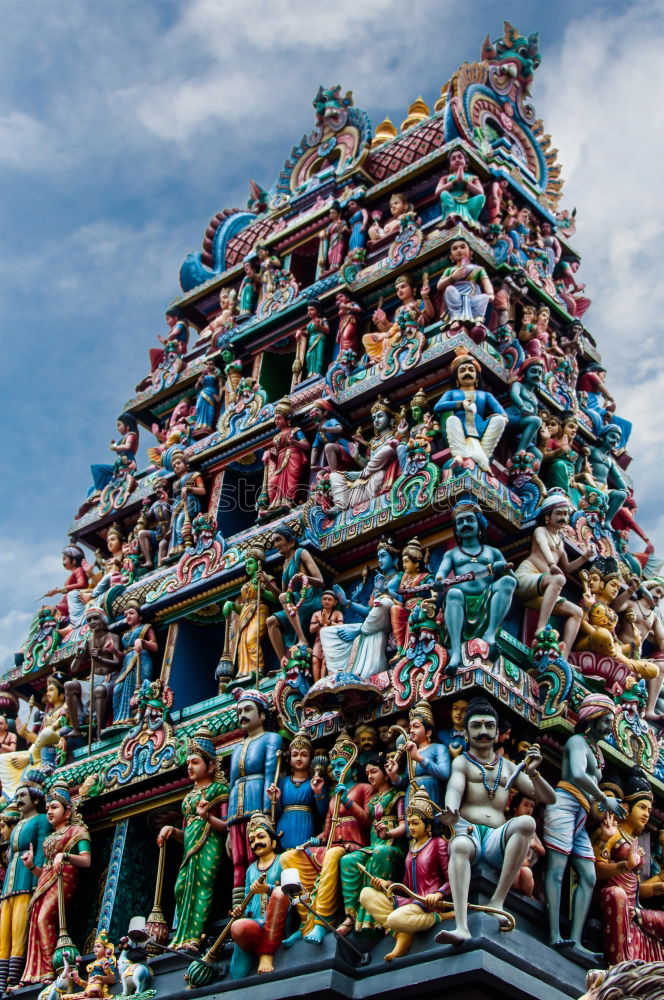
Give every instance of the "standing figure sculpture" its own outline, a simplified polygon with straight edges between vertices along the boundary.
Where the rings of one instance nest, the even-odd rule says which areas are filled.
[[[526,753],[524,769],[519,773],[515,764],[495,751],[498,734],[498,715],[492,704],[480,697],[470,701],[464,720],[468,748],[454,759],[445,797],[445,809],[440,821],[453,826],[455,833],[449,846],[449,876],[456,926],[450,930],[441,930],[436,936],[436,942],[462,944],[471,937],[467,916],[471,867],[483,859],[499,871],[498,883],[488,904],[503,912],[505,899],[526,858],[535,829],[535,819],[525,814],[505,821],[505,811],[509,800],[508,779],[516,790],[537,801],[554,803],[557,795],[536,769],[542,760],[538,745],[531,746]],[[507,925],[508,915],[496,914],[501,925]]]
[[[98,740],[106,722],[106,718],[111,701],[114,684],[119,665],[122,659],[117,636],[108,630],[108,618],[100,608],[89,604],[86,609],[86,621],[91,632],[86,640],[84,651],[75,658],[72,668],[76,668],[88,660],[90,664],[92,687],[90,681],[74,678],[67,680],[64,685],[64,693],[72,736],[81,736],[80,726],[86,705],[91,727],[93,710],[96,716],[96,730]]]
[[[184,845],[185,856],[176,879],[175,890],[177,928],[170,946],[177,949],[198,950],[213,900],[216,874],[222,859],[223,847],[222,834],[226,831],[227,823],[226,819],[229,791],[219,770],[212,732],[206,727],[201,727],[188,742],[187,772],[194,785],[182,801],[183,826],[180,830],[170,824],[161,828],[157,840],[161,850],[169,837]]]
[[[84,566],[85,554],[80,546],[71,544],[65,547],[62,553],[62,563],[64,568],[70,572],[62,588],[54,588],[46,592],[44,596],[49,597],[63,594],[63,600],[55,606],[55,610],[60,614],[60,626],[77,627],[83,623],[85,614],[85,602],[82,594],[87,591],[89,587],[88,575]]]
[[[22,977],[22,984],[52,981],[56,977],[52,960],[56,947],[59,929],[59,895],[58,884],[60,880],[63,905],[71,901],[75,893],[80,869],[88,869],[91,863],[90,835],[73,802],[68,787],[60,782],[52,786],[47,795],[46,815],[53,831],[42,841],[43,864],[36,863],[33,843],[22,856],[23,865],[38,879],[30,904],[29,915],[30,928],[28,937],[25,967]]]
[[[288,751],[291,773],[282,777],[268,788],[268,794],[272,802],[271,812],[278,828],[281,846],[284,850],[292,848],[309,841],[320,828],[327,810],[328,800],[324,779],[318,772],[312,778],[311,773],[312,745],[311,741],[304,731],[298,731],[291,742]]]
[[[245,733],[242,741],[236,744],[231,757],[230,772],[230,792],[228,808],[228,821],[230,850],[233,866],[233,902],[238,904],[242,900],[247,868],[253,859],[247,831],[248,820],[252,813],[258,811],[269,814],[271,804],[268,790],[274,783],[282,740],[280,734],[266,730],[269,705],[266,697],[257,690],[236,688],[233,693],[237,703],[236,708],[238,727]]]
[[[220,372],[213,359],[209,358],[205,363],[204,371],[199,377],[195,386],[197,393],[193,433],[194,437],[201,437],[212,432],[218,405],[221,397],[220,388]]]
[[[582,935],[596,880],[594,854],[585,826],[592,802],[596,802],[602,812],[609,811],[622,819],[626,812],[617,799],[604,793],[600,787],[604,759],[597,743],[610,733],[616,705],[608,695],[590,693],[580,704],[575,734],[565,742],[560,779],[556,788],[556,800],[545,809],[543,842],[547,851],[547,864],[545,878],[545,895],[548,912],[550,943],[557,948],[571,946],[585,955],[592,955],[582,946]],[[563,877],[570,858],[578,882],[572,902],[572,915],[569,936],[563,939],[560,927]]]
[[[515,450],[529,452],[537,459],[541,461],[542,453],[537,447],[538,434],[542,425],[542,419],[538,413],[540,405],[536,390],[543,384],[545,368],[540,358],[530,358],[522,363],[510,389],[510,402],[506,409],[511,429],[519,435]]]
[[[282,666],[286,665],[288,658],[286,654],[288,648],[296,642],[304,649],[308,649],[308,641],[305,633],[313,614],[322,608],[321,595],[323,580],[321,573],[310,553],[297,545],[297,538],[291,529],[285,526],[272,533],[272,541],[283,559],[281,591],[275,583],[268,581],[268,585],[283,607],[267,619],[267,630],[274,650]]]
[[[449,414],[446,419],[444,429],[452,457],[452,466],[461,466],[470,461],[486,472],[490,472],[490,460],[508,422],[507,414],[492,394],[479,388],[480,364],[463,350],[458,352],[450,367],[456,387],[445,392],[434,406],[434,413],[440,417]]]
[[[159,485],[146,501],[139,522],[143,526],[139,528],[137,538],[139,547],[142,557],[140,568],[154,569],[154,556],[158,554],[161,541],[167,539],[172,514],[172,510],[167,491],[163,485]]]
[[[121,644],[123,651],[123,661],[113,685],[113,724],[129,725],[133,720],[131,702],[134,694],[146,680],[152,680],[154,671],[153,656],[157,651],[158,647],[155,634],[151,625],[142,621],[139,602],[131,601],[125,606],[125,621],[129,629],[122,635]]]
[[[159,544],[159,564],[161,565],[167,556],[172,558],[181,554],[184,550],[187,539],[191,540],[191,522],[201,510],[201,497],[205,496],[206,490],[202,477],[199,473],[191,470],[183,452],[177,450],[171,454],[172,467],[176,477],[172,487],[173,504],[172,506],[169,538],[164,538]]]
[[[293,415],[293,408],[289,398],[284,398],[274,406],[274,418],[276,430],[270,447],[262,454],[265,468],[263,486],[257,502],[258,518],[263,518],[281,513],[292,508],[297,502],[301,478],[310,449],[309,443],[301,429],[292,427]]]
[[[605,519],[606,525],[611,525],[613,519],[622,506],[628,495],[627,485],[615,457],[614,452],[621,444],[623,436],[622,428],[613,422],[603,427],[597,434],[597,444],[591,445],[589,449],[589,460],[594,480],[598,487],[607,495],[608,503]]]
[[[635,590],[633,585],[613,602],[613,609],[619,612],[621,617],[618,627],[618,639],[624,646],[631,644],[634,656],[641,659],[642,645],[647,641],[651,643],[660,655],[651,661],[658,666],[658,675],[648,680],[648,698],[644,717],[650,722],[664,723],[664,717],[656,711],[656,705],[661,691],[664,678],[664,626],[657,610],[664,599],[664,577],[653,577],[640,583]]]
[[[433,742],[435,727],[432,709],[428,701],[422,699],[409,710],[408,739],[404,742],[397,741],[397,754],[389,758],[385,768],[395,786],[406,791],[406,806],[417,789],[424,789],[432,801],[440,807],[444,797],[444,787],[450,775],[451,761],[448,749],[441,743]],[[399,773],[399,758],[402,752],[406,754],[406,773],[402,777]]]
[[[362,312],[362,307],[343,292],[339,292],[335,297],[335,301],[338,313],[338,325],[336,338],[339,349],[339,357],[347,351],[352,351],[356,357],[359,351],[357,330],[359,320],[359,316]]]
[[[309,630],[314,639],[312,650],[312,675],[315,683],[327,674],[326,660],[322,642],[322,635],[326,629],[343,623],[343,613],[337,609],[338,596],[333,590],[325,590],[321,596],[321,609],[313,612],[310,622]]]
[[[352,196],[347,203],[348,221],[350,228],[350,233],[348,249],[350,257],[361,259],[358,253],[366,251],[367,235],[369,224],[369,214],[363,203],[363,193]]]
[[[238,602],[226,601],[223,607],[223,613],[227,621],[232,611],[239,615],[235,628],[237,676],[244,677],[257,672],[259,677],[264,673],[265,666],[262,641],[267,632],[267,621],[270,610],[270,604],[276,604],[277,599],[272,588],[275,582],[273,577],[265,573],[263,566],[265,562],[265,549],[259,545],[253,545],[246,550],[245,567],[248,579],[241,587]]]
[[[240,285],[238,301],[239,303],[239,319],[247,319],[255,310],[261,285],[260,276],[255,267],[254,261],[251,259],[243,261],[244,276]]]
[[[487,522],[479,506],[471,500],[462,500],[453,508],[454,532],[457,546],[445,553],[435,578],[443,584],[451,572],[454,576],[473,577],[454,584],[447,589],[444,616],[450,647],[450,656],[445,673],[454,674],[462,664],[462,639],[481,638],[489,645],[488,657],[495,660],[500,652],[496,639],[498,629],[508,612],[517,582],[502,554],[499,550],[485,544]]]
[[[298,376],[304,367],[306,378],[323,373],[327,341],[330,329],[328,320],[323,316],[321,303],[317,300],[309,300],[307,304],[307,315],[308,321],[304,329],[296,331],[296,337],[298,358],[294,365],[298,368],[297,374]],[[300,343],[304,349],[304,359],[299,358],[302,353]]]
[[[468,162],[466,154],[458,148],[449,155],[449,173],[442,176],[437,185],[435,193],[440,196],[441,212],[441,221],[444,222],[451,217],[460,219],[472,228],[478,228],[478,221],[486,200],[482,184],[478,177],[468,172]]]
[[[402,551],[402,559],[403,571],[397,574],[388,588],[387,592],[394,600],[390,615],[393,633],[397,646],[398,654],[404,654],[408,646],[409,634],[408,624],[410,613],[422,599],[433,597],[432,587],[435,581],[425,562],[425,554],[418,539],[414,538],[405,545]]]
[[[324,275],[339,269],[346,255],[346,246],[350,230],[341,215],[341,207],[338,201],[334,201],[330,207],[327,222],[321,234],[318,265],[320,274]]]

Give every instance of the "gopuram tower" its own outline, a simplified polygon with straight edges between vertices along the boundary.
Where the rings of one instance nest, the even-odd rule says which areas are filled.
[[[652,546],[636,518],[628,449],[631,428],[610,393],[574,242],[576,219],[564,206],[557,152],[531,101],[540,41],[505,22],[503,35],[453,74],[432,108],[416,99],[398,130],[388,118],[375,127],[340,85],[317,88],[311,131],[292,146],[269,192],[250,180],[247,209],[222,209],[209,220],[200,252],[188,254],[140,383],[122,400],[110,456],[96,456],[63,551],[63,569],[0,687],[0,751],[6,872],[0,912],[0,989],[21,987],[31,997],[57,974],[57,995],[106,996],[124,983],[142,996],[285,997],[577,998],[626,960],[640,959],[640,987],[664,973],[664,632],[659,611],[664,585]],[[76,954],[87,956],[78,979],[69,976]]]

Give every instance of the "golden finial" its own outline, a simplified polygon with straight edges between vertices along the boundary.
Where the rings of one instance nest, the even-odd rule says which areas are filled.
[[[402,132],[413,127],[429,117],[430,111],[428,106],[420,95],[409,107],[407,115],[401,125]]]
[[[440,96],[434,105],[434,112],[439,112],[443,111],[446,105],[448,92],[450,86],[451,80],[448,80],[441,88],[441,92]]]
[[[375,134],[370,147],[374,149],[391,140],[396,137],[398,133],[396,128],[387,116],[376,128]]]

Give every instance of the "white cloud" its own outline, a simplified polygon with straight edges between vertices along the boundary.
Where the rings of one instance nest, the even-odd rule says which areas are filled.
[[[20,538],[3,535],[0,539],[0,579],[2,583],[2,613],[0,617],[0,672],[13,665],[13,657],[26,637],[29,625],[41,604],[38,598],[48,590],[61,584],[64,577],[58,540],[53,538],[45,545]],[[43,603],[50,603],[51,599],[46,599]]]

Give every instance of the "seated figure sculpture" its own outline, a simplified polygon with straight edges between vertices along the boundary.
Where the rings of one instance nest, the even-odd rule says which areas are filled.
[[[452,930],[443,929],[436,936],[436,942],[461,944],[471,937],[467,921],[468,897],[471,866],[483,859],[499,870],[500,875],[489,905],[499,911],[503,911],[505,899],[526,858],[535,829],[535,819],[525,814],[506,821],[504,813],[510,797],[506,784],[510,778],[512,787],[536,801],[554,803],[557,795],[536,769],[542,760],[538,745],[529,747],[525,759],[525,769],[519,773],[514,763],[495,751],[498,734],[498,715],[492,704],[482,698],[475,698],[470,703],[463,721],[469,747],[453,760],[441,822],[453,826],[455,834],[450,843],[449,875],[456,925]],[[501,924],[506,924],[509,919],[507,915],[496,914]]]
[[[522,363],[510,389],[510,402],[506,409],[510,426],[519,435],[515,451],[528,451],[537,459],[541,461],[542,453],[537,447],[537,437],[542,424],[542,418],[538,415],[539,403],[536,391],[543,381],[545,369],[543,361],[537,357],[531,357]]]
[[[376,327],[375,331],[366,334],[361,338],[365,352],[371,363],[381,363],[385,358],[389,350],[401,338],[402,326],[399,319],[404,319],[419,326],[426,326],[435,320],[435,312],[431,300],[428,282],[424,281],[420,290],[421,298],[416,297],[414,284],[407,275],[402,275],[395,280],[395,289],[400,302],[390,323],[381,306],[373,313],[372,320]]]
[[[487,522],[478,504],[468,499],[459,502],[453,509],[455,535],[457,546],[445,553],[436,575],[436,581],[443,582],[451,573],[464,579],[448,587],[445,599],[445,624],[449,636],[450,658],[445,671],[453,675],[462,664],[462,639],[481,638],[489,645],[489,658],[496,659],[500,651],[496,641],[497,631],[508,612],[517,582],[502,554],[499,550],[485,544]]]
[[[451,265],[444,269],[436,288],[443,293],[443,316],[451,325],[451,332],[465,323],[470,324],[472,337],[481,340],[487,335],[484,323],[489,303],[494,300],[494,289],[486,271],[483,267],[474,263],[469,245],[463,238],[453,241],[450,251]]]
[[[363,468],[357,471],[335,471],[330,473],[330,484],[332,497],[335,506],[328,511],[328,516],[332,516],[350,508],[369,501],[387,491],[398,474],[398,463],[397,448],[399,441],[399,436],[394,426],[395,414],[386,400],[378,399],[371,410],[374,435],[368,444],[368,452],[366,458],[358,459]]]
[[[468,163],[467,156],[460,148],[449,154],[449,172],[441,177],[436,188],[436,194],[440,195],[441,211],[441,218],[444,224],[448,218],[457,217],[472,228],[477,229],[479,217],[485,204],[486,199],[481,182],[478,177],[467,171]]]
[[[456,384],[456,388],[445,391],[433,408],[437,416],[448,414],[445,424],[445,432],[452,456],[452,466],[473,463],[486,472],[490,472],[490,460],[508,421],[507,414],[492,394],[478,388],[480,365],[472,356],[460,350],[450,367]]]

